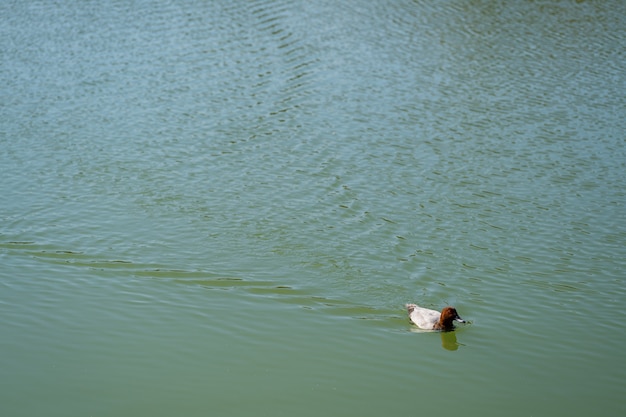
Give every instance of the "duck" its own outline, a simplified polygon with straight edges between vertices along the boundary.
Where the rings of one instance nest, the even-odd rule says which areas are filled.
[[[461,323],[467,323],[458,314],[455,308],[450,306],[445,307],[441,312],[421,307],[415,304],[406,304],[406,306],[410,321],[416,325],[421,329],[426,330],[433,330],[450,331],[454,329],[453,321],[457,321]]]

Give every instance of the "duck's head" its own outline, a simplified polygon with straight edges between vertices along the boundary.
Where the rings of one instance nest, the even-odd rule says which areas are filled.
[[[455,308],[448,306],[443,309],[439,320],[433,329],[442,330],[450,330],[454,329],[453,321],[457,321],[461,323],[466,323],[458,314]]]

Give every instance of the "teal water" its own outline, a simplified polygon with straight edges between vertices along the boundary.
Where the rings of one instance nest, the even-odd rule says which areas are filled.
[[[74,4],[13,0],[0,4],[0,196],[0,414],[9,416],[334,415],[450,414],[471,416],[624,415],[626,326],[620,310],[626,298],[625,87],[626,7],[620,2],[363,1],[189,1],[85,1]],[[409,324],[403,306],[407,301],[438,309],[451,303],[469,323],[450,333],[419,333]]]

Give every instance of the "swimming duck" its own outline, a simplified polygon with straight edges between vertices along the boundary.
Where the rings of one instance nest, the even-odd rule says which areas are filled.
[[[415,304],[406,304],[407,309],[410,321],[422,329],[429,330],[438,330],[449,331],[454,329],[453,320],[463,323],[466,321],[461,318],[454,307],[446,307],[440,312],[433,310],[420,307]]]

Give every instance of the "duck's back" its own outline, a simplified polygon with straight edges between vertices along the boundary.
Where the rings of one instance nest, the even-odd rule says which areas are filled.
[[[432,330],[434,326],[439,320],[441,313],[437,311],[420,307],[414,304],[408,304],[406,305],[410,320],[421,329]]]

